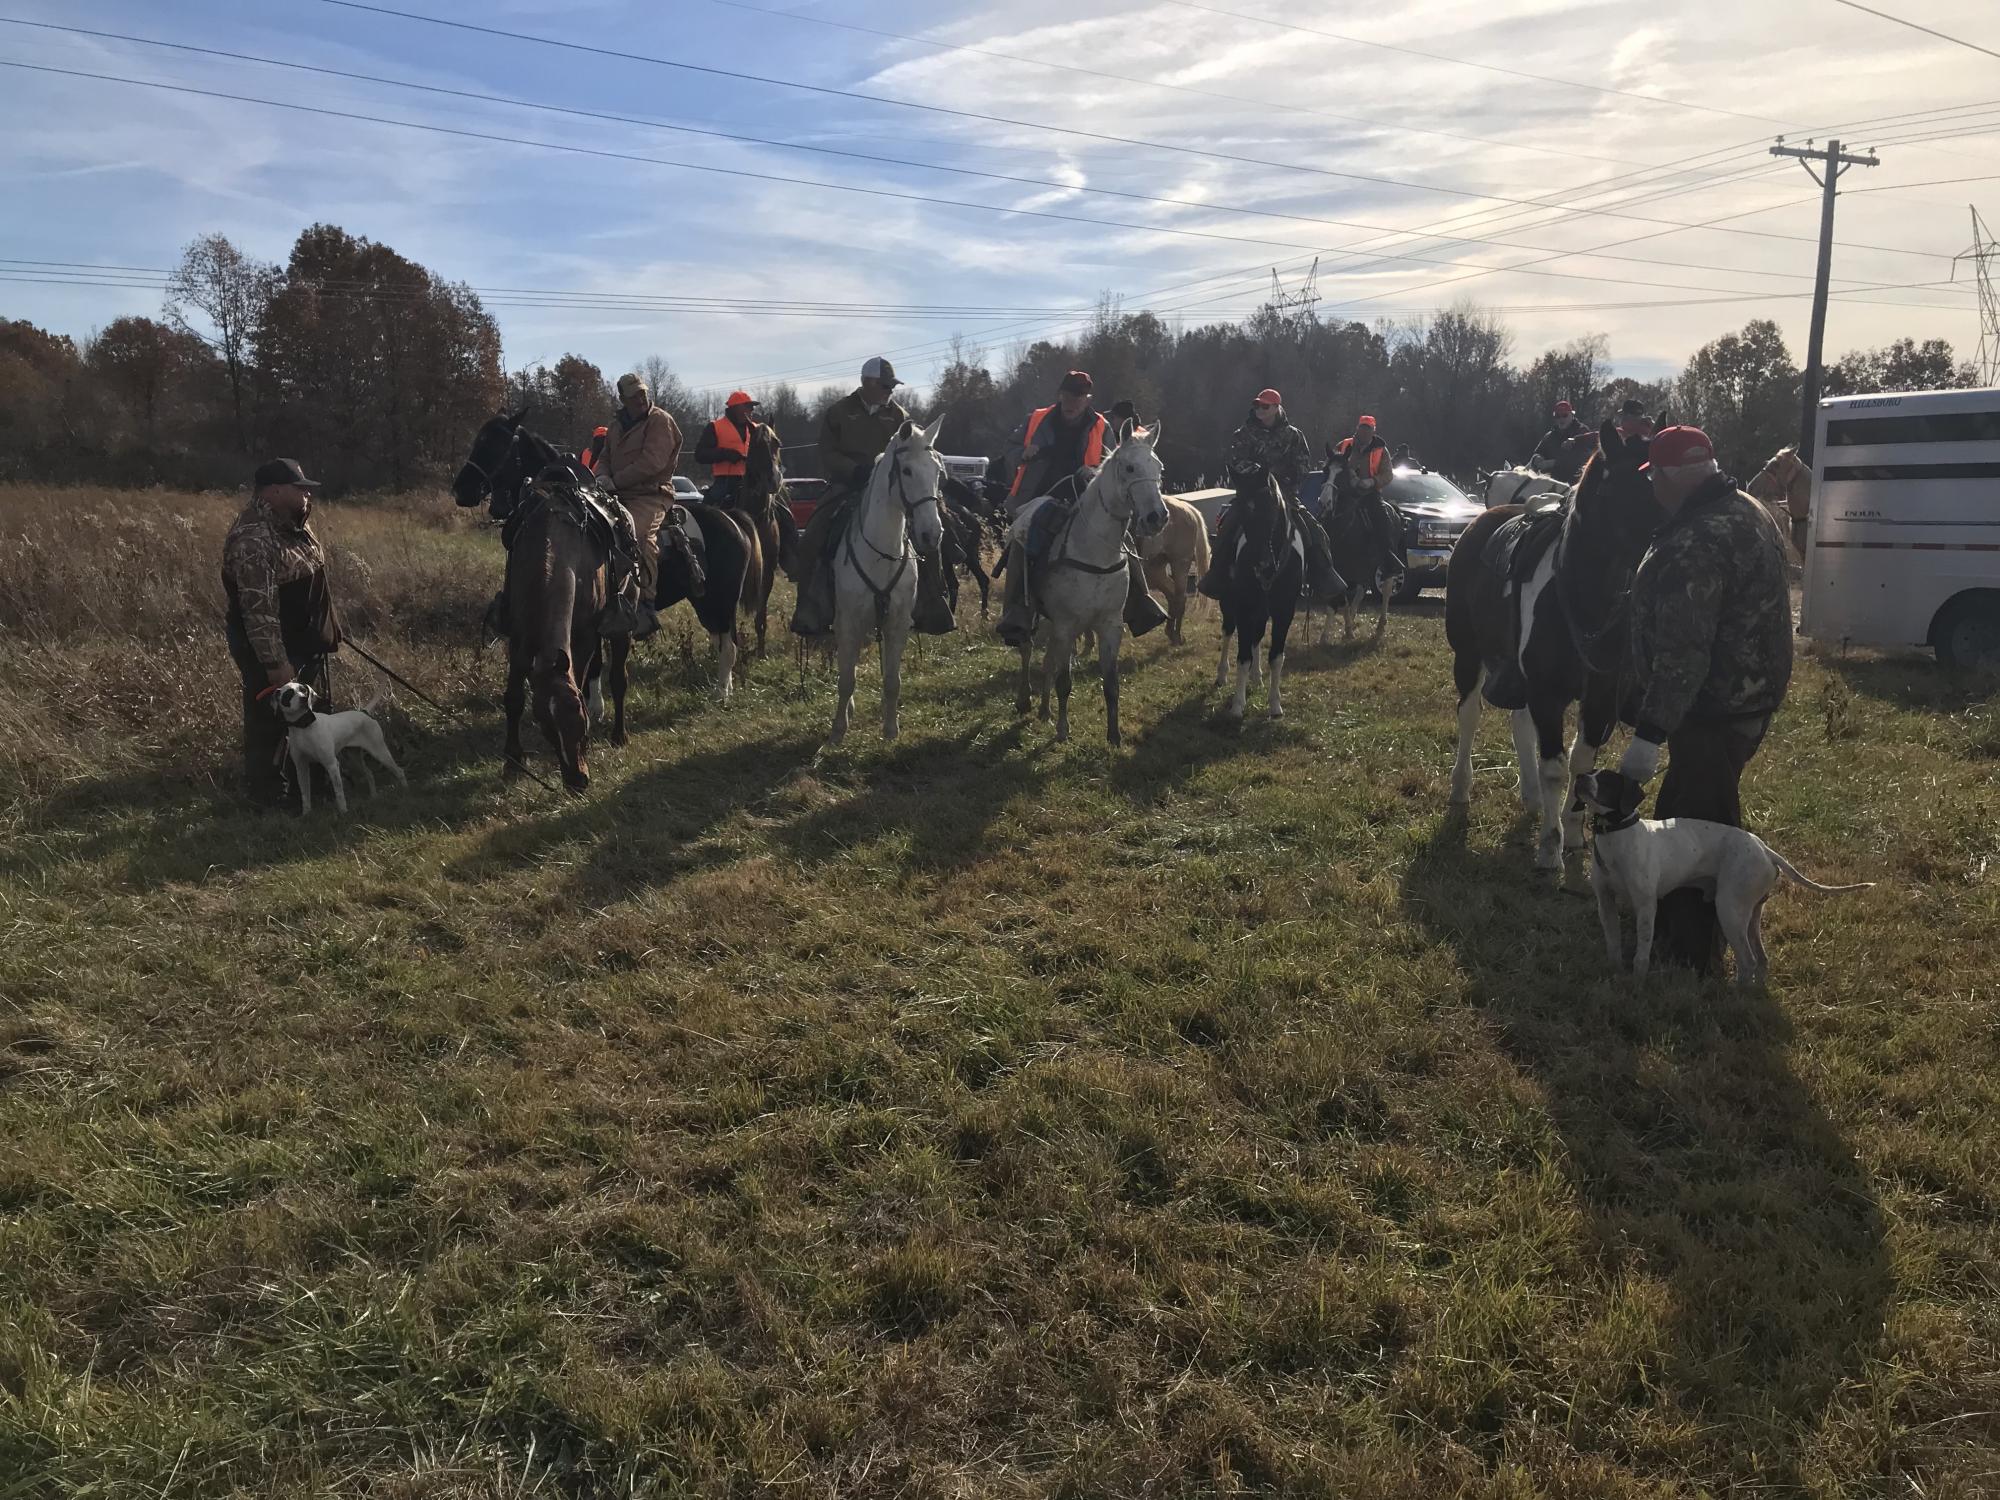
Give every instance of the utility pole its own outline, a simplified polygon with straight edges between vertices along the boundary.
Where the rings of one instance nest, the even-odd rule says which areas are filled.
[[[1803,404],[1799,456],[1808,464],[1812,463],[1816,425],[1816,415],[1823,383],[1823,342],[1829,290],[1836,184],[1843,170],[1851,166],[1878,166],[1876,156],[1842,154],[1839,140],[1830,140],[1823,150],[1808,146],[1804,148],[1785,146],[1781,141],[1771,148],[1771,155],[1798,158],[1822,189],[1822,215],[1807,362],[1803,380]],[[1814,162],[1821,164],[1821,171],[1813,171]]]

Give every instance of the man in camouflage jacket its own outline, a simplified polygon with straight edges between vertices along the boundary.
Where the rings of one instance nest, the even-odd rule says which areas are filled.
[[[1263,467],[1276,481],[1306,545],[1306,592],[1324,599],[1345,588],[1332,566],[1330,547],[1320,523],[1297,504],[1300,487],[1312,464],[1312,448],[1303,431],[1288,421],[1279,392],[1268,387],[1258,393],[1248,416],[1231,438],[1224,465],[1225,482],[1234,482],[1235,475]],[[1220,522],[1210,570],[1200,587],[1205,596],[1219,599],[1226,598],[1237,545],[1237,519],[1231,506]]]
[[[308,521],[315,482],[307,478],[295,460],[275,459],[259,467],[253,479],[253,497],[227,533],[221,573],[227,602],[224,633],[242,681],[245,790],[255,804],[275,807],[285,799],[284,773],[278,759],[287,731],[270,698],[277,689],[293,681],[316,682],[324,691],[323,665],[342,639],[327,582],[325,554]]]
[[[1719,470],[1707,435],[1690,426],[1663,429],[1650,441],[1648,469],[1655,497],[1667,516],[1636,572],[1631,597],[1631,647],[1636,686],[1635,735],[1618,768],[1643,784],[1656,773],[1663,743],[1671,752],[1656,804],[1656,816],[1699,819],[1741,826],[1740,778],[1784,698],[1792,670],[1793,621],[1782,540],[1760,506]],[[1664,959],[1706,973],[1719,953],[1713,903],[1694,889],[1673,892],[1659,902],[1655,949]]]

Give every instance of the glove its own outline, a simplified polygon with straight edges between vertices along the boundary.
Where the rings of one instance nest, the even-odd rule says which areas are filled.
[[[1619,773],[1642,787],[1657,775],[1661,746],[1652,740],[1634,738],[1624,752],[1618,766]]]

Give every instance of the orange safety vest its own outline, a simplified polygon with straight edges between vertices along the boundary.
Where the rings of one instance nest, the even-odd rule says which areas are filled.
[[[748,436],[725,416],[715,419],[711,425],[719,455],[711,466],[712,477],[741,477],[747,473]],[[735,457],[721,457],[720,453],[731,453]]]
[[[1022,454],[1009,489],[1009,499],[1016,497],[1026,469],[1034,454],[1035,437],[1042,422],[1054,412],[1058,410],[1058,406],[1049,406],[1032,411],[1025,430]],[[1107,424],[1103,414],[1096,414],[1095,420],[1086,441],[1083,463],[1087,467],[1099,467],[1103,461],[1104,440]]]
[[[594,429],[593,440],[578,456],[578,460],[587,471],[594,472],[601,440],[608,438],[608,427],[601,426]]]
[[[1389,460],[1389,451],[1386,446],[1370,446],[1367,457],[1368,476],[1379,484],[1384,463]],[[1336,453],[1342,459],[1344,464],[1351,451],[1354,439],[1350,437],[1342,440],[1336,446]]]

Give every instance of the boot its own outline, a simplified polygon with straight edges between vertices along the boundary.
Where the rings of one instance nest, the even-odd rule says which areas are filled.
[[[831,559],[816,559],[799,587],[797,604],[789,627],[794,633],[808,638],[824,635],[833,628],[835,607]]]
[[[495,595],[489,604],[482,619],[481,634],[481,647],[489,646],[507,637],[510,630],[505,589]]]
[[[941,562],[933,555],[921,555],[918,560],[918,581],[914,609],[913,627],[922,634],[941,635],[956,631],[956,620],[946,590]]]
[[[1168,620],[1168,612],[1152,596],[1145,583],[1142,562],[1137,557],[1127,557],[1128,592],[1123,615],[1125,625],[1130,634],[1136,638],[1144,635]]]
[[[1212,551],[1210,566],[1198,585],[1198,591],[1202,596],[1218,601],[1226,599],[1230,584],[1230,570],[1236,548],[1236,537],[1233,516],[1226,515],[1218,529],[1215,545]]]
[[[658,613],[643,598],[638,574],[635,568],[615,588],[611,598],[600,615],[598,625],[599,633],[608,636],[628,635],[636,642],[648,638],[659,629]]]
[[[785,576],[796,584],[798,573],[798,557],[799,529],[788,505],[780,501],[776,507],[776,518],[779,534],[779,566]]]
[[[1017,542],[1010,544],[1006,554],[1007,562],[1002,614],[996,625],[996,632],[1004,643],[1017,649],[1026,646],[1032,637],[1034,618],[1025,598],[1026,559],[1024,546]]]

